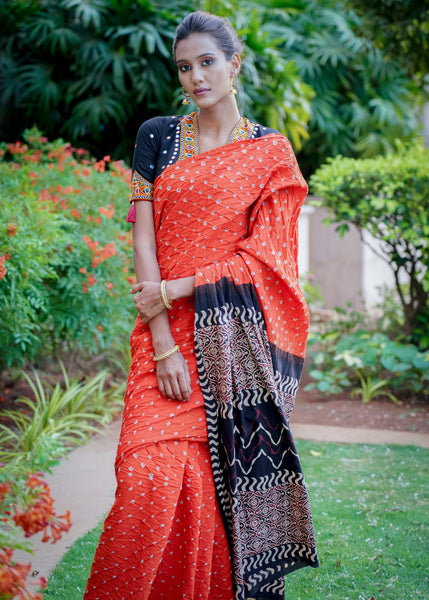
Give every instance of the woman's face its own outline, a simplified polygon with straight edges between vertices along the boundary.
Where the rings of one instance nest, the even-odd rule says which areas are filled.
[[[214,106],[220,101],[230,96],[231,82],[231,76],[237,74],[240,66],[240,59],[238,54],[234,54],[231,61],[227,60],[224,52],[217,47],[215,40],[210,34],[195,33],[177,43],[176,50],[176,62],[181,84],[199,108],[210,108]]]

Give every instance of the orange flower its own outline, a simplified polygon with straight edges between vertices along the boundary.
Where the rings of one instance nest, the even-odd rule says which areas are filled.
[[[30,156],[30,160],[35,163],[41,162],[40,161],[42,153],[42,151],[41,150],[37,150]]]
[[[130,285],[134,285],[136,282],[136,277],[134,276],[129,276],[126,278],[128,282]]]
[[[88,177],[90,174],[90,170],[89,168],[85,168],[82,170],[82,174],[86,177]]]
[[[111,219],[114,215],[115,211],[113,203],[112,205],[111,203],[110,208],[100,207],[98,208],[99,213],[105,215],[107,219]]]
[[[83,216],[82,215],[77,209],[73,209],[72,211],[71,209],[71,215],[76,218],[79,219]]]
[[[106,164],[104,160],[99,160],[101,161],[96,161],[93,166],[98,172],[103,173],[105,172],[105,164]]]
[[[54,542],[58,540],[61,536],[63,531],[68,531],[71,526],[70,515],[68,511],[65,515],[57,516],[53,507],[54,500],[51,496],[49,486],[42,478],[40,473],[30,473],[25,486],[31,490],[31,500],[24,510],[15,505],[12,519],[16,525],[23,529],[27,538],[39,532],[44,531],[45,535],[43,539],[45,541],[52,536]],[[50,529],[50,536],[47,534]]]
[[[35,593],[30,592],[26,587],[26,581],[31,569],[31,564],[18,563],[12,560],[13,550],[8,548],[2,548],[0,551],[0,598],[15,598],[18,600],[42,600],[42,593],[39,592]],[[47,583],[45,578],[38,579],[30,584],[39,587],[45,588]]]
[[[32,178],[33,178],[37,179],[39,176],[40,175],[36,173],[32,171],[32,172],[29,173],[29,177]]]
[[[87,271],[85,267],[81,267],[79,270],[80,273],[83,274],[87,273]]]
[[[107,289],[110,290],[114,288],[114,284],[111,282],[106,282],[105,284]]]
[[[75,190],[74,188],[74,193],[79,194],[81,194],[82,190],[81,192],[81,189],[77,188]]]
[[[86,293],[88,293],[88,287],[86,282],[83,282],[82,284],[83,288],[83,292]]]
[[[61,199],[60,204],[61,207],[64,211],[68,209],[67,203],[65,199]],[[54,196],[51,197],[54,198]]]
[[[91,274],[89,274],[88,279],[88,284],[91,288],[98,280]]]
[[[100,225],[102,222],[102,221],[101,217],[94,217],[94,219],[93,219],[96,223]]]
[[[103,326],[100,324],[98,324],[97,327],[98,331],[101,331],[99,332],[103,331]]]
[[[10,153],[13,154],[23,154],[28,150],[28,146],[19,141],[18,140],[15,144],[9,143],[11,144],[7,144],[7,148]]]
[[[8,234],[11,237],[15,236],[17,233],[17,224],[15,223],[13,223],[7,226]]]

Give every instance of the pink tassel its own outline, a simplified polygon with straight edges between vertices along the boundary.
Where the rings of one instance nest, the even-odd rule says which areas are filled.
[[[126,219],[127,222],[131,223],[135,223],[136,221],[136,213],[134,204],[131,204],[128,215]]]

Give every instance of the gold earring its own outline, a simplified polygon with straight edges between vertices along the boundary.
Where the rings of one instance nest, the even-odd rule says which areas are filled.
[[[229,93],[234,96],[237,94],[237,91],[235,87],[234,86],[234,80],[235,82],[234,76],[231,76],[230,79],[230,89]]]
[[[190,103],[190,95],[188,94],[187,93],[183,87],[182,88],[182,93],[184,97],[183,101],[182,99],[182,104],[185,105],[189,105]]]

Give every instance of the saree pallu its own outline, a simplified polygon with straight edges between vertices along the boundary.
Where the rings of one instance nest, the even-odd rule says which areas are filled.
[[[106,521],[103,547],[98,548],[90,582],[94,591],[111,568],[124,572],[122,554],[133,536],[123,524],[123,499],[127,496],[127,507],[150,519],[151,504],[136,506],[136,490],[142,491],[147,470],[161,472],[171,480],[185,477],[170,463],[151,465],[134,479],[134,474],[140,472],[142,454],[152,456],[160,444],[209,444],[214,484],[231,557],[222,589],[215,589],[227,545],[219,533],[199,551],[195,577],[186,593],[169,591],[167,573],[178,575],[172,566],[178,560],[169,543],[179,535],[171,524],[163,536],[157,536],[151,527],[139,538],[141,563],[153,561],[153,547],[159,549],[160,561],[154,582],[160,586],[149,591],[153,579],[137,579],[138,561],[132,578],[126,573],[121,589],[116,595],[90,593],[84,599],[129,597],[127,589],[139,598],[179,600],[183,598],[209,600],[284,600],[285,574],[302,566],[318,566],[309,502],[300,465],[289,427],[289,419],[302,369],[308,326],[308,311],[297,280],[297,221],[307,190],[289,142],[277,133],[260,138],[240,141],[179,161],[167,167],[155,182],[153,205],[159,265],[163,280],[195,275],[195,298],[175,301],[169,315],[172,332],[190,369],[193,391],[188,403],[169,401],[158,393],[149,328],[138,320],[131,337],[132,363],[126,391],[123,421],[116,463],[118,486],[115,517]],[[213,499],[211,507],[204,501],[197,534],[204,529],[204,520],[218,510]],[[173,523],[186,517],[183,506],[165,508]],[[214,564],[207,576],[209,582],[200,585],[199,565]],[[198,468],[190,468],[181,486],[196,485],[191,480]],[[183,552],[187,552],[187,536],[182,531]],[[130,477],[139,487],[127,485]],[[122,546],[115,540],[124,535]]]

